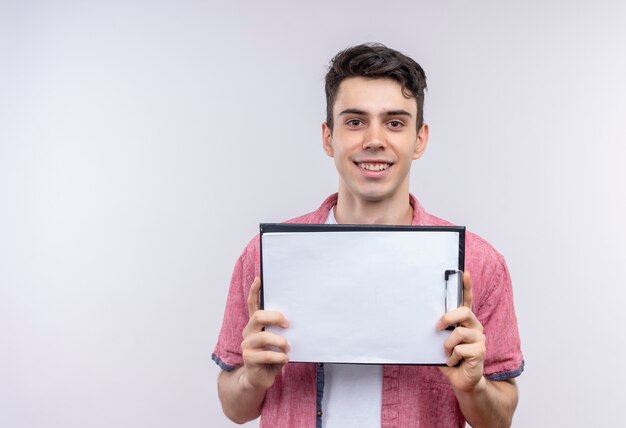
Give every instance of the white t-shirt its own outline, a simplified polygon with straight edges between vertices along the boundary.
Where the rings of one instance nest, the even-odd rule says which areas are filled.
[[[324,387],[322,403],[323,423],[323,428],[380,428],[381,424],[382,392],[382,365],[328,364],[324,364]],[[332,208],[325,224],[337,224]]]

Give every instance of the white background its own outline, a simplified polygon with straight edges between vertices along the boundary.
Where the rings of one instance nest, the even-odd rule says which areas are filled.
[[[379,41],[413,56],[426,70],[429,84],[424,115],[431,127],[431,142],[424,158],[413,165],[411,188],[428,210],[481,234],[506,256],[512,274],[527,371],[519,378],[520,401],[514,422],[515,427],[613,427],[623,420],[624,357],[626,346],[623,324],[624,291],[626,95],[626,8],[620,1],[413,1],[286,2],[132,1],[14,1],[0,2],[0,427],[228,427],[216,397],[217,367],[209,360],[221,321],[232,265],[261,222],[280,221],[312,210],[337,187],[334,166],[321,150],[320,125],[324,118],[323,78],[328,61],[340,48],[367,41]]]

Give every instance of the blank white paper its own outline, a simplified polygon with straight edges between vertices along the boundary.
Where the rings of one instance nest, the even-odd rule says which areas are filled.
[[[264,309],[281,311],[291,321],[288,329],[268,326],[267,330],[281,335],[289,341],[291,348],[289,356],[291,362],[316,362],[394,364],[446,364],[443,343],[450,331],[436,331],[436,322],[445,313],[446,293],[445,270],[458,270],[459,250],[459,231],[343,231],[317,232],[263,233],[262,239],[263,290]],[[450,309],[457,306],[457,276],[449,278],[448,305]]]

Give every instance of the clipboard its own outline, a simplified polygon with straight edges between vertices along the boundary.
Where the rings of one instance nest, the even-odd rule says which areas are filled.
[[[289,361],[296,362],[375,364],[445,365],[446,359],[443,343],[451,331],[436,331],[436,323],[445,312],[463,304],[462,273],[464,269],[465,227],[448,226],[319,225],[261,223],[260,227],[261,249],[261,309],[281,311],[289,320],[291,325],[286,329],[270,325],[265,330],[284,336],[290,343]]]

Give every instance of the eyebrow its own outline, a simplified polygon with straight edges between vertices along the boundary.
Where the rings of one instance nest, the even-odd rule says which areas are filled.
[[[392,110],[383,112],[383,116],[405,116],[412,117],[412,114],[405,110]],[[367,112],[359,109],[353,108],[349,108],[340,112],[339,115],[340,116],[348,114],[353,114],[366,116]]]
[[[405,116],[412,117],[411,113],[407,112],[409,111],[401,110],[391,110],[393,111],[389,111],[385,112],[385,115],[390,116]]]
[[[365,111],[353,108],[349,108],[344,110],[339,113],[339,116],[349,114],[364,115],[368,114]]]

